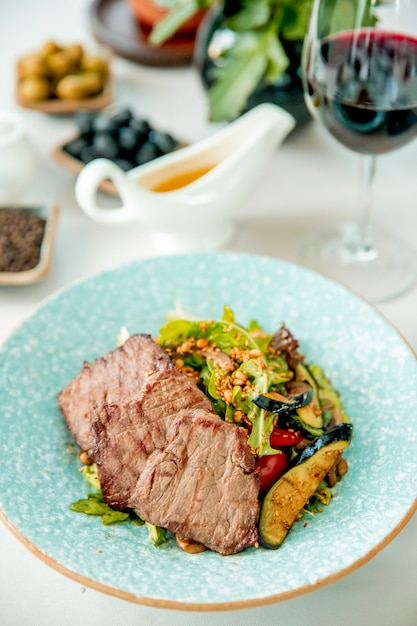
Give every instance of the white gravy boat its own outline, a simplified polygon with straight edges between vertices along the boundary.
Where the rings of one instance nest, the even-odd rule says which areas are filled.
[[[266,103],[258,106],[207,138],[135,168],[126,173],[108,159],[96,159],[85,166],[77,178],[75,190],[77,200],[80,206],[89,217],[99,223],[111,225],[139,222],[151,232],[167,235],[176,242],[169,251],[208,251],[219,248],[229,240],[235,229],[234,213],[249,192],[257,183],[274,150],[294,127],[295,121],[291,115],[276,105]],[[100,184],[109,178],[116,187],[122,203],[121,208],[107,208],[97,204],[97,194]],[[173,189],[169,191],[156,190],[163,183]]]

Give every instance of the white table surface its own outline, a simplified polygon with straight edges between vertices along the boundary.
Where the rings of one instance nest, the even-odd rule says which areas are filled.
[[[65,626],[78,623],[93,626],[175,625],[208,624],[212,625],[281,624],[288,626],[316,625],[407,626],[417,623],[417,515],[388,547],[355,572],[331,585],[304,596],[274,605],[236,612],[192,613],[156,609],[130,603],[93,591],[61,575],[34,556],[0,523],[0,626]],[[355,207],[357,163],[354,155],[336,144],[314,122],[291,137],[273,156],[262,181],[241,207],[238,232],[226,249],[260,253],[295,262],[304,236],[312,229],[332,220],[358,217]],[[122,262],[158,254],[138,228],[112,230],[93,223],[80,211],[74,197],[74,176],[52,160],[51,151],[70,137],[75,130],[71,118],[46,116],[35,112],[20,110],[25,117],[38,160],[37,177],[22,200],[28,203],[57,203],[61,209],[53,269],[44,282],[33,286],[0,289],[0,340],[4,340],[17,324],[33,311],[45,297],[75,280]],[[194,141],[214,131],[215,127],[207,123],[207,105],[204,93],[194,69],[153,69],[116,59],[113,64],[118,102],[130,106],[155,124],[188,141]],[[89,0],[63,0],[58,3],[51,0],[0,0],[0,108],[14,109],[14,63],[21,54],[35,49],[48,39],[93,44],[88,15]],[[417,246],[417,141],[405,148],[380,160],[374,219]],[[379,306],[380,312],[394,325],[413,348],[417,350],[417,286],[402,296]]]

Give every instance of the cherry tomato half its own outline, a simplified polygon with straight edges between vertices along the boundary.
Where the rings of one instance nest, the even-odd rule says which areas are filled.
[[[275,427],[274,428],[270,436],[270,444],[273,449],[278,448],[296,445],[302,441],[303,437],[300,433],[296,431],[291,431],[283,428]]]
[[[256,471],[258,472],[260,479],[260,493],[262,494],[266,493],[284,472],[288,463],[286,454],[283,451],[279,454],[269,455],[265,455],[256,459],[255,464]]]

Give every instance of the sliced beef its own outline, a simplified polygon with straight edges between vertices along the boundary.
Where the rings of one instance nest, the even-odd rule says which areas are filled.
[[[104,402],[113,403],[140,398],[143,391],[150,381],[160,381],[159,394],[166,393],[166,385],[172,389],[170,396],[175,400],[179,398],[188,406],[202,406],[210,410],[211,406],[208,400],[197,388],[193,381],[181,374],[173,364],[166,353],[149,335],[139,334],[130,337],[124,344],[91,363],[85,363],[81,371],[58,396],[58,402],[69,429],[77,444],[84,450],[88,450],[94,443],[94,434],[91,429],[91,419],[94,407]]]
[[[254,461],[247,444],[247,436],[243,429],[224,422],[206,410],[193,408],[182,409],[175,414],[149,410],[145,403],[129,403],[122,406],[105,404],[96,409],[93,427],[97,437],[95,446],[88,453],[97,463],[100,482],[105,500],[110,506],[117,508],[131,507],[148,522],[180,533],[183,537],[197,541],[225,555],[235,553],[254,544],[258,537],[256,522],[259,486],[257,475],[254,471]]]
[[[91,363],[85,363],[81,371],[58,396],[59,405],[72,435],[81,448],[97,463],[101,487],[107,503],[117,509],[133,508],[147,521],[181,534],[185,538],[197,541],[222,554],[232,554],[254,544],[257,539],[258,477],[254,470],[254,459],[248,448],[246,432],[214,415],[209,401],[193,380],[187,377],[175,367],[163,349],[148,335],[133,335],[125,344]]]

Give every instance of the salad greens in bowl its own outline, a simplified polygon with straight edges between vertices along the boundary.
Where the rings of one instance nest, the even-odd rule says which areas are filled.
[[[0,517],[33,552],[57,570],[93,588],[145,605],[192,610],[226,610],[276,602],[316,589],[350,573],[371,558],[392,540],[417,508],[417,358],[400,336],[372,307],[342,287],[306,269],[270,258],[228,252],[152,258],[125,265],[82,281],[48,299],[11,336],[0,350]],[[80,469],[79,452],[67,429],[57,404],[57,393],[78,373],[84,361],[92,361],[114,348],[121,328],[126,327],[129,333],[149,333],[171,349],[178,344],[179,323],[166,315],[179,304],[193,319],[185,320],[189,333],[195,320],[221,321],[224,304],[228,304],[223,323],[273,335],[284,323],[298,342],[307,365],[319,364],[342,403],[338,416],[346,427],[350,421],[355,430],[349,446],[343,451],[350,471],[333,486],[331,504],[295,523],[279,549],[271,550],[262,545],[225,557],[209,550],[196,554],[181,551],[173,540],[156,547],[149,541],[149,528],[131,523],[101,524],[95,515],[76,515],[70,505],[92,491]],[[259,380],[259,394],[246,403],[246,399],[232,386],[241,414],[254,413],[250,443],[261,457],[265,442],[258,442],[257,420],[266,410],[252,401],[262,395],[261,403],[271,400]],[[192,353],[184,367],[202,368]],[[200,370],[199,375],[210,383],[211,373]],[[280,395],[285,375],[273,390]],[[314,442],[318,433],[308,434]],[[219,412],[222,398],[217,398]]]

